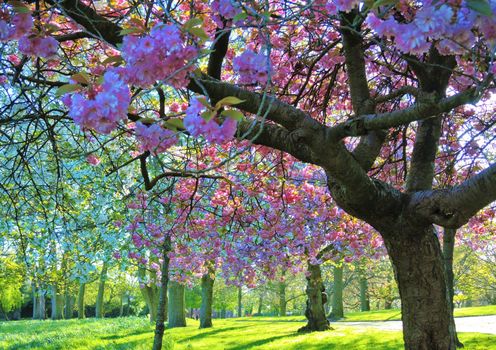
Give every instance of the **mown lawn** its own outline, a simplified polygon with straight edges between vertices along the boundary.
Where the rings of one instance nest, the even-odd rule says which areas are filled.
[[[401,311],[398,309],[393,309],[391,310],[378,310],[366,312],[358,312],[346,313],[344,321],[378,321],[401,320]],[[457,308],[454,313],[456,317],[480,316],[487,315],[496,315],[496,305],[490,305],[486,306],[471,307],[461,308]]]
[[[299,334],[295,331],[303,325],[302,317],[292,317],[278,318],[260,317],[223,320],[214,320],[214,329],[198,330],[198,322],[188,319],[188,327],[165,331],[166,345],[164,349],[173,350],[190,350],[203,349],[207,350],[226,349],[234,350],[249,349],[287,349],[291,350],[346,349],[366,350],[373,349],[403,349],[401,332],[380,330],[337,325],[333,331],[308,334]],[[17,321],[0,323],[0,349],[12,350],[33,349],[90,349],[94,350],[121,349],[150,349],[153,335],[153,326],[144,318],[121,318],[115,319],[97,320],[93,319],[60,321]],[[463,333],[459,336],[468,349],[485,350],[496,349],[496,336],[473,333]]]

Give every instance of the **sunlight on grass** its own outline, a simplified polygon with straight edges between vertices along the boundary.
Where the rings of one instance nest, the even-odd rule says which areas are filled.
[[[401,320],[401,311],[398,309],[393,309],[389,310],[377,310],[365,312],[356,312],[346,313],[344,321],[350,322],[361,321],[382,321]],[[486,306],[470,307],[463,308],[459,308],[455,309],[455,317],[481,316],[488,315],[496,315],[496,305],[490,305]]]
[[[220,320],[214,320],[214,328],[198,330],[198,321],[188,319],[188,327],[167,330],[165,336],[166,350],[202,350],[228,349],[232,350],[253,349],[267,350],[272,349],[286,349],[290,350],[305,349],[313,350],[336,349],[354,349],[358,350],[379,349],[390,350],[403,348],[402,336],[400,332],[337,325],[333,331],[305,334],[297,334],[297,329],[303,325],[301,316],[279,318],[275,317],[260,317]],[[147,350],[151,348],[154,327],[145,318],[118,318],[116,319],[97,320],[93,319],[60,321],[20,321],[0,323],[0,349],[13,350],[38,349],[78,349],[93,350],[116,349],[121,350],[128,349]],[[466,333],[459,336],[468,349],[485,350],[496,349],[496,336],[473,333]]]

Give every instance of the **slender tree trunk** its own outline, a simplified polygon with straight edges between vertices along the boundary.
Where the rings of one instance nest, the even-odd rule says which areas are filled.
[[[286,296],[286,283],[284,282],[279,282],[279,294],[279,316],[286,316],[287,310],[286,312],[287,307]]]
[[[168,302],[167,297],[167,292],[169,281],[169,259],[168,255],[169,249],[163,247],[163,262],[161,268],[160,289],[159,296],[159,300],[157,310],[157,317],[155,329],[154,341],[153,345],[152,350],[162,350],[163,337],[165,328],[166,310],[166,306]],[[183,295],[183,301],[184,299],[184,293]],[[184,311],[184,305],[183,308]]]
[[[185,306],[185,293],[184,286],[174,281],[170,281],[168,290],[169,290],[168,321],[168,328],[182,327],[186,327]]]
[[[258,311],[257,309],[259,315],[263,314],[262,313],[263,308],[264,294],[264,293],[261,293],[259,296],[258,309]]]
[[[37,285],[33,285],[33,313],[32,318],[35,319],[39,319],[39,310],[38,293],[37,295],[38,290],[36,286]]]
[[[333,283],[333,292],[332,307],[331,314],[328,316],[332,319],[341,319],[344,317],[343,296],[343,265],[338,266],[334,266],[333,273],[334,278]]]
[[[200,328],[207,328],[212,327],[212,312],[213,296],[213,292],[214,278],[212,278],[210,273],[202,275],[201,282],[201,296],[200,319]]]
[[[77,304],[78,306],[78,319],[84,319],[85,317],[85,303],[84,299],[85,293],[85,288],[86,284],[81,282],[80,281],[79,287]]]
[[[43,320],[46,318],[46,312],[45,305],[46,307],[45,300],[45,291],[40,288],[38,292],[38,319]]]
[[[129,293],[126,293],[125,298],[126,296],[126,302],[124,310],[124,316],[129,316],[130,310],[130,297]]]
[[[299,329],[298,332],[304,332],[323,331],[331,329],[325,314],[324,306],[327,301],[327,296],[325,293],[325,288],[322,279],[320,265],[315,265],[308,263],[307,283],[306,291],[307,297],[306,308],[305,315],[307,319],[307,325]]]
[[[242,288],[240,285],[238,288],[238,306],[237,310],[238,310],[237,316],[240,317],[242,317]]]
[[[455,340],[457,347],[462,348],[463,344],[459,340],[456,331],[456,327],[454,319],[454,282],[453,263],[453,259],[455,244],[456,229],[444,229],[443,242],[443,250],[444,266],[446,274],[446,281],[448,292],[449,301],[451,308],[451,326],[455,336]]]
[[[96,302],[95,318],[103,318],[104,316],[104,298],[105,284],[107,277],[107,270],[108,268],[106,263],[104,261],[102,268],[99,281],[98,292]]]
[[[401,227],[402,231],[391,234],[382,232],[393,265],[401,299],[403,334],[406,350],[452,350],[456,348],[455,334],[451,322],[451,306],[449,302],[445,273],[440,244],[433,227],[415,227],[403,224]]]
[[[362,312],[366,311],[370,311],[370,302],[368,292],[368,281],[366,277],[364,276],[360,276],[359,285],[360,283],[360,309]]]

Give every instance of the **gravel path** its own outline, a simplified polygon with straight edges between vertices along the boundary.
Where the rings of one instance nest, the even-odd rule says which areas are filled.
[[[465,317],[455,318],[457,332],[472,332],[492,334],[496,334],[496,315],[491,316],[487,316]],[[402,321],[372,321],[370,322],[332,322],[337,326],[348,326],[367,327],[371,327],[383,330],[402,330]]]

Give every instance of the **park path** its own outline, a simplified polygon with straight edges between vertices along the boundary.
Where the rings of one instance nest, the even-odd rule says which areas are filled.
[[[457,332],[472,332],[492,334],[496,334],[496,315],[491,316],[485,316],[465,317],[455,318],[456,328]],[[370,321],[368,322],[331,322],[331,327],[333,323],[337,326],[348,326],[371,327],[383,330],[402,330],[402,321]]]

